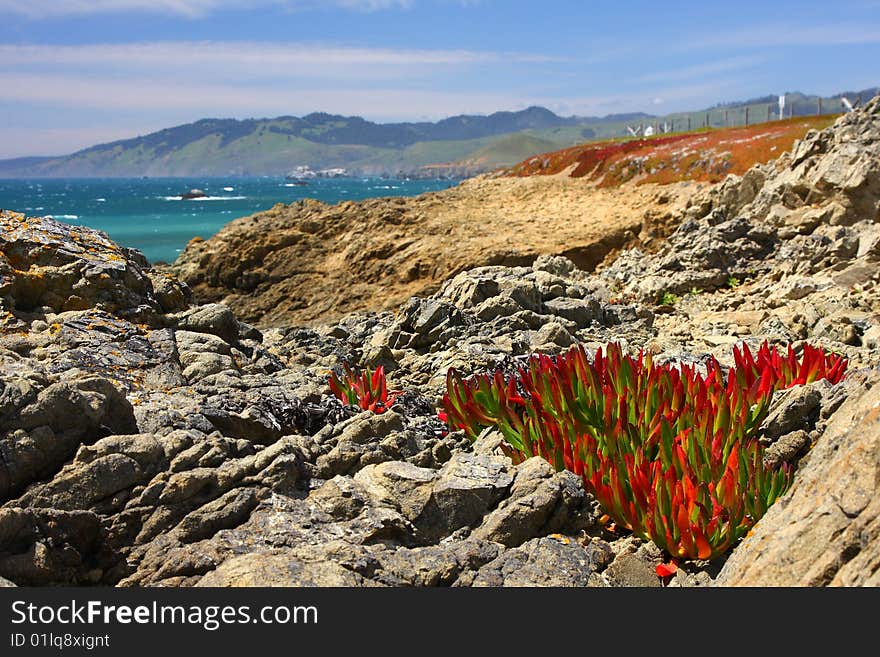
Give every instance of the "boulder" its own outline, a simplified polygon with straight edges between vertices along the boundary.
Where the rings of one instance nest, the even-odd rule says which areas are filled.
[[[472,582],[473,587],[585,587],[591,585],[591,576],[602,570],[608,563],[609,554],[597,545],[591,543],[584,547],[572,538],[560,536],[533,539],[519,547],[507,551],[478,570]]]
[[[720,586],[860,586],[880,584],[880,488],[880,390],[877,376],[866,383],[864,392],[853,396],[834,414],[823,436],[809,454],[809,460],[798,473],[792,488],[772,506],[726,563],[715,582]]]
[[[118,246],[103,232],[80,226],[67,225],[49,218],[31,217],[8,211],[0,211],[0,297],[4,297],[11,308],[26,311],[49,307],[56,312],[97,307],[111,312],[130,313],[146,310],[159,311],[161,306],[154,296],[146,259],[138,252]]]

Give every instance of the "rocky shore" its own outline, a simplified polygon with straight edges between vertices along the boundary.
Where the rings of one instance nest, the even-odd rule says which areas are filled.
[[[587,272],[613,250],[589,258],[566,242],[584,229],[574,224],[545,255],[518,245],[525,227],[510,223],[508,257],[477,269],[429,248],[450,239],[466,253],[469,224],[451,234],[419,232],[432,221],[426,205],[443,199],[374,203],[378,224],[362,223],[363,241],[357,241],[346,205],[285,209],[235,222],[212,244],[191,245],[174,269],[193,286],[150,268],[138,253],[118,247],[99,232],[8,212],[0,215],[0,578],[14,585],[225,586],[662,586],[880,585],[880,175],[880,98],[825,130],[808,134],[790,153],[696,196],[672,195],[667,226],[678,226],[664,242],[655,237],[650,251],[626,248],[597,272]],[[779,393],[760,433],[770,459],[797,467],[793,486],[732,552],[711,562],[686,562],[664,582],[654,568],[668,558],[657,547],[609,526],[578,477],[534,458],[515,466],[499,449],[500,435],[489,430],[473,445],[461,433],[447,433],[435,414],[448,367],[468,373],[512,368],[533,352],[557,353],[578,341],[591,350],[612,341],[655,351],[661,358],[701,363],[710,353],[729,365],[734,343],[758,344],[766,339],[779,344],[810,342],[847,356],[849,375],[836,386],[823,381]],[[392,385],[406,392],[388,412],[379,415],[341,405],[327,388],[328,372],[342,362],[385,367]],[[378,278],[359,279],[357,254],[380,227],[402,246],[370,260],[388,267]],[[300,213],[289,232],[267,231],[276,246],[245,245],[248,223],[271,226],[287,212]],[[303,278],[296,256],[323,247],[326,267]],[[241,264],[214,266],[211,253],[223,242],[241,249]],[[323,307],[301,293],[317,275],[335,294]],[[399,279],[404,262],[423,271],[408,248],[418,242],[430,275]],[[376,308],[320,323],[313,320],[371,306]],[[337,245],[348,240],[353,250],[343,258]],[[491,201],[502,216],[503,198]]]
[[[221,302],[231,307],[239,318],[265,328],[336,321],[348,313],[364,310],[392,310],[412,296],[427,296],[439,290],[445,280],[474,267],[488,265],[529,265],[541,254],[562,254],[587,271],[621,248],[636,243],[655,244],[672,229],[674,219],[705,185],[685,182],[672,185],[598,189],[593,182],[560,175],[521,179],[484,177],[467,180],[448,190],[411,197],[393,197],[329,205],[309,199],[232,221],[209,240],[193,239],[168,271],[187,283],[202,302]]]

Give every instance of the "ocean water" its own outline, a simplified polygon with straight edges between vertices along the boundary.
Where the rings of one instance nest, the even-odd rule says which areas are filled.
[[[417,180],[370,178],[326,178],[309,180],[306,186],[281,178],[146,178],[141,179],[60,179],[0,180],[0,209],[14,210],[32,216],[51,216],[60,221],[95,228],[106,232],[119,244],[138,249],[152,262],[173,262],[192,237],[208,238],[233,219],[267,209],[278,203],[290,203],[308,197],[329,203],[383,196],[407,196],[444,189],[457,184],[449,180]],[[202,190],[207,196],[201,199],[183,200],[180,195],[194,188]]]

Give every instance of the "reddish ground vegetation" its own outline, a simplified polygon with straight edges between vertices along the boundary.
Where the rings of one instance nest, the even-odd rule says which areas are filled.
[[[755,164],[769,162],[788,150],[811,129],[823,129],[833,122],[837,116],[796,117],[795,118],[744,127],[702,130],[696,132],[632,139],[589,143],[533,157],[509,169],[506,173],[511,176],[554,175],[574,167],[570,175],[575,178],[585,177],[597,182],[600,187],[614,187],[628,181],[663,184],[687,180],[718,183],[731,173],[741,175]]]

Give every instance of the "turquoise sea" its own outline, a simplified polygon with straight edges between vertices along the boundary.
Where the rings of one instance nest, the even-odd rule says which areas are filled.
[[[0,180],[0,209],[12,210],[34,216],[51,216],[60,221],[94,228],[107,232],[118,244],[139,249],[152,262],[174,260],[190,239],[196,236],[208,238],[233,219],[267,209],[278,203],[289,203],[305,198],[312,198],[329,203],[383,196],[409,196],[454,186],[456,181],[370,178],[310,178],[305,186],[283,178],[160,178],[114,179],[58,179]],[[192,189],[202,190],[207,196],[201,199],[183,200],[180,195]]]

